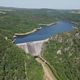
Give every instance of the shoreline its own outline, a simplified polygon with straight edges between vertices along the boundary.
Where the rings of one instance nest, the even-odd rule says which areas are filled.
[[[37,29],[33,29],[33,30],[26,33],[15,33],[13,37],[21,36],[28,35],[32,33],[37,31]]]
[[[46,24],[39,24],[39,26],[50,26],[56,24],[56,22],[52,22],[54,23]]]
[[[30,31],[26,33],[15,33],[13,37],[15,38],[15,37],[19,36],[23,36],[28,35],[37,31],[43,28],[41,27],[37,28],[36,28],[31,31]],[[39,24],[39,26],[43,25],[44,27],[44,25],[49,27],[49,26],[57,24],[55,23],[51,23],[49,24]]]

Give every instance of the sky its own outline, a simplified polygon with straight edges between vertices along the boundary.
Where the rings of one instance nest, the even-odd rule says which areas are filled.
[[[57,9],[80,9],[80,0],[0,0],[0,6],[11,7],[25,8],[44,8]]]

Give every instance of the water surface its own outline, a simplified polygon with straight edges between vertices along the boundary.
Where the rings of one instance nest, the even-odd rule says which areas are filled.
[[[55,35],[59,33],[72,31],[73,29],[73,24],[68,22],[60,21],[62,22],[57,22],[57,23],[47,27],[44,27],[37,31],[25,36],[20,36],[22,37],[18,36],[20,37],[17,36],[15,39],[15,42],[16,44],[28,42],[35,41],[43,40]]]

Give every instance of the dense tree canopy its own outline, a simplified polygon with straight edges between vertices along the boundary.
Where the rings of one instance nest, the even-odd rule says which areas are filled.
[[[0,80],[43,80],[43,73],[41,65],[36,62],[34,58],[27,54],[23,51],[17,47],[16,46],[16,45],[12,43],[14,33],[21,33],[30,31],[37,27],[40,27],[39,24],[52,23],[58,21],[64,20],[72,22],[77,26],[79,27],[80,25],[80,14],[76,13],[80,10],[61,10],[43,9],[26,9],[8,8],[0,7]],[[67,33],[61,34],[56,37],[56,36],[47,43],[43,53],[44,53],[43,56],[52,66],[57,72],[61,80],[80,80],[80,64],[79,66],[80,60],[80,55],[79,51],[80,45],[79,46],[80,38],[80,30],[77,31],[79,32],[75,31],[71,33]],[[71,12],[75,11],[74,12],[74,13]],[[60,40],[61,38],[61,42]]]

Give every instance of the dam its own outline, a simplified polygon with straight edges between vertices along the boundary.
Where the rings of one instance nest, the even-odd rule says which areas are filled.
[[[31,54],[33,56],[41,56],[41,51],[43,47],[44,42],[47,42],[48,40],[47,38],[46,40],[42,40],[38,41],[28,42],[17,44],[16,45],[20,48],[24,50],[27,54]]]
[[[33,56],[40,56],[41,55],[41,51],[43,47],[43,44],[48,41],[50,37],[54,36],[59,33],[65,32],[69,32],[73,30],[73,24],[69,22],[61,21],[59,22],[58,22],[55,24],[43,27],[40,29],[30,34],[26,35],[21,35],[20,37],[20,35],[15,37],[14,39],[14,43],[20,48],[21,48],[27,53],[31,54]]]

